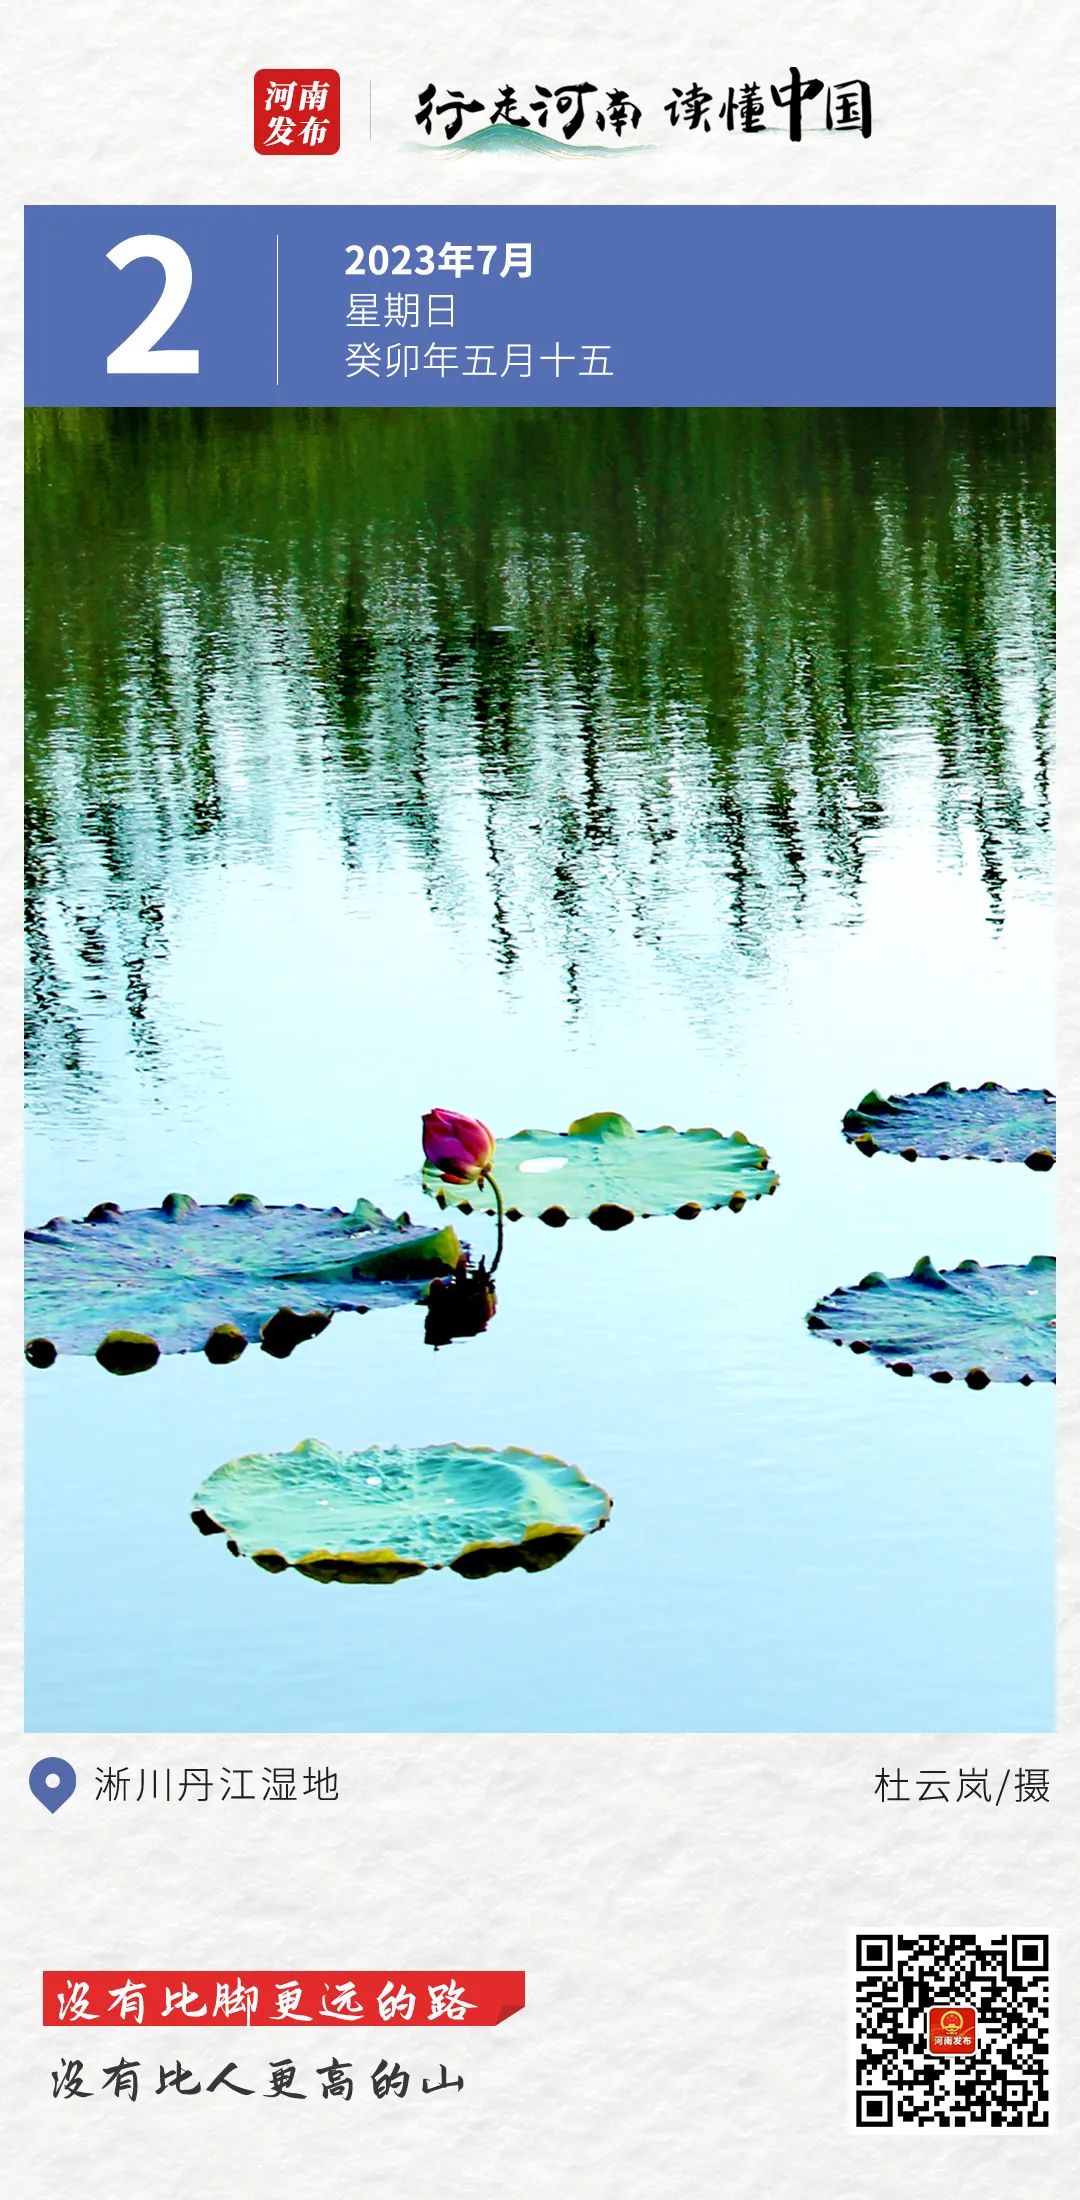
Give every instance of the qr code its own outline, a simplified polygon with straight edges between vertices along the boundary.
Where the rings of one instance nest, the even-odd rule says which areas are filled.
[[[1048,1934],[953,1935],[857,1934],[855,1956],[855,2126],[895,2126],[1050,2128],[1050,1943]]]

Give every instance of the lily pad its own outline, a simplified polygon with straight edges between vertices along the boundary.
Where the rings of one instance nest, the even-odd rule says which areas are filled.
[[[225,1533],[229,1549],[274,1573],[290,1567],[321,1581],[384,1583],[447,1567],[471,1579],[517,1568],[537,1573],[559,1562],[588,1534],[606,1526],[612,1499],[571,1464],[514,1447],[501,1451],[450,1444],[414,1449],[372,1449],[341,1455],[314,1439],[290,1452],[240,1457],[215,1470],[193,1497],[193,1521],[205,1533]]]
[[[158,1208],[126,1212],[105,1202],[79,1222],[59,1218],[25,1234],[26,1352],[33,1365],[49,1365],[59,1352],[93,1354],[115,1373],[130,1373],[153,1364],[161,1354],[204,1350],[211,1361],[230,1361],[256,1340],[275,1357],[285,1357],[298,1342],[326,1327],[334,1312],[410,1303],[423,1297],[430,1277],[454,1269],[462,1253],[455,1231],[412,1226],[407,1215],[393,1221],[364,1199],[351,1210],[263,1205],[250,1194],[238,1194],[225,1206],[200,1206],[188,1195],[172,1194]]]
[[[669,1215],[691,1220],[705,1209],[728,1208],[737,1213],[748,1201],[774,1192],[778,1179],[764,1148],[753,1144],[740,1132],[725,1135],[709,1127],[678,1132],[670,1125],[639,1132],[619,1113],[597,1113],[574,1121],[566,1132],[528,1129],[498,1141],[490,1170],[501,1190],[508,1219],[537,1218],[555,1227],[585,1216],[600,1229],[619,1229],[638,1217]],[[423,1185],[445,1206],[452,1203],[468,1213],[478,1204],[491,1213],[494,1205],[487,1186],[450,1185],[431,1166],[424,1166]]]
[[[808,1327],[837,1344],[848,1344],[855,1353],[870,1353],[902,1377],[922,1373],[941,1383],[962,1378],[974,1390],[995,1382],[1054,1382],[1056,1357],[1056,1262],[1052,1256],[1036,1255],[1025,1265],[980,1266],[975,1260],[963,1260],[956,1269],[939,1273],[927,1257],[918,1260],[910,1276],[889,1278],[875,1271],[853,1287],[839,1288],[818,1303],[807,1319]]]
[[[997,1162],[1022,1162],[1035,1171],[1052,1169],[1056,1154],[1056,1106],[1054,1094],[1046,1089],[1011,1090],[991,1081],[977,1088],[956,1088],[943,1081],[923,1092],[885,1098],[873,1089],[843,1119],[844,1136],[867,1156],[883,1150],[913,1161],[920,1157],[985,1159]]]

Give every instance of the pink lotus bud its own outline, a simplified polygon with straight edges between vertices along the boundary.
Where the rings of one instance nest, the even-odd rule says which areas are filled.
[[[489,1169],[495,1154],[496,1141],[490,1130],[480,1121],[450,1110],[437,1108],[423,1116],[423,1147],[426,1160],[446,1181],[459,1184],[474,1182]]]

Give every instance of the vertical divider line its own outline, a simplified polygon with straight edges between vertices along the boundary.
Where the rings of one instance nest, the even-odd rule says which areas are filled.
[[[276,232],[275,237],[275,388],[279,387],[280,381],[280,235]]]

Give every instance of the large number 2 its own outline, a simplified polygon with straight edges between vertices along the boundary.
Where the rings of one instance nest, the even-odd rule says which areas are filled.
[[[161,235],[145,234],[125,238],[109,251],[106,258],[120,270],[139,257],[158,260],[166,278],[160,296],[142,322],[108,355],[106,366],[109,374],[154,373],[195,374],[199,373],[199,349],[154,348],[176,320],[186,304],[192,285],[192,265],[186,250],[174,240]]]

